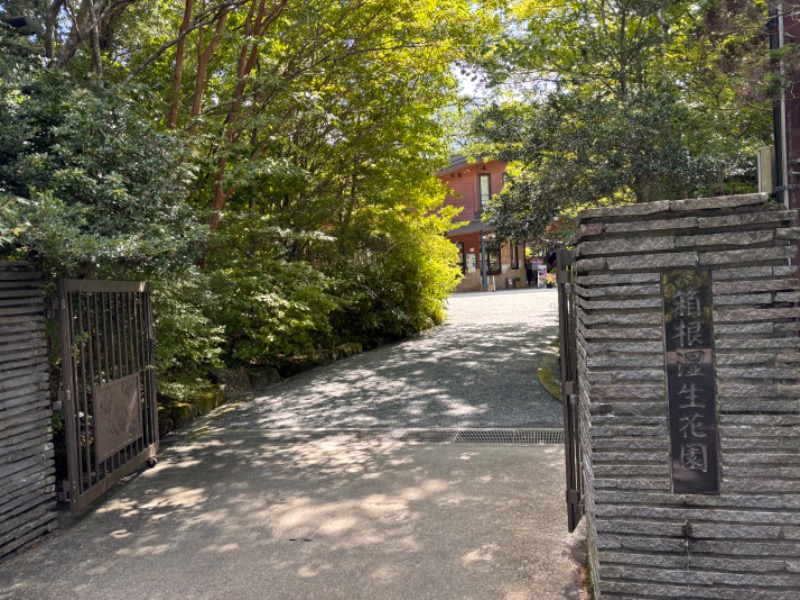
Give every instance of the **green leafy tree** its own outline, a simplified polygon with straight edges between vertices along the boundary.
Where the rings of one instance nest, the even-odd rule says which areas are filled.
[[[719,78],[711,80],[702,53],[707,44],[698,35],[698,6],[681,0],[654,2],[647,0],[578,0],[563,2],[519,2],[510,11],[511,34],[498,40],[485,55],[483,63],[492,82],[514,89],[516,93],[485,108],[475,120],[474,132],[479,142],[472,151],[519,163],[519,176],[493,206],[492,219],[502,236],[533,238],[541,233],[553,217],[570,208],[600,202],[637,202],[752,189],[755,182],[754,151],[768,136],[768,115],[738,104],[730,86]]]
[[[60,275],[108,277],[160,276],[185,270],[194,260],[207,235],[191,207],[183,202],[193,178],[192,169],[182,160],[179,140],[173,135],[153,129],[128,94],[112,93],[102,88],[78,86],[62,73],[30,66],[30,56],[0,61],[0,199],[4,252],[20,254],[40,263],[47,272]]]
[[[444,299],[456,284],[455,249],[441,234],[450,227],[451,212],[437,213],[444,194],[434,174],[446,161],[448,150],[440,115],[444,107],[458,103],[451,64],[465,57],[483,25],[492,21],[463,0],[289,0],[224,0],[216,3],[191,0],[140,0],[118,4],[70,5],[54,0],[29,10],[47,21],[46,9],[58,14],[40,51],[51,70],[36,69],[37,77],[62,81],[67,91],[53,91],[53,98],[67,100],[56,110],[42,106],[42,114],[56,117],[37,153],[50,161],[38,171],[14,175],[20,186],[12,195],[30,199],[38,217],[16,200],[3,211],[16,214],[13,235],[20,245],[43,256],[59,257],[62,270],[84,275],[117,276],[144,262],[156,277],[179,273],[155,286],[156,321],[166,337],[159,358],[163,374],[175,378],[182,362],[192,379],[220,359],[230,365],[270,363],[294,355],[311,354],[343,342],[406,335],[443,320]],[[148,191],[151,200],[171,198],[171,204],[143,204],[141,213],[122,210]],[[58,250],[77,232],[80,245],[63,255]],[[45,221],[43,215],[70,215],[65,222]],[[199,215],[205,220],[205,233],[198,231]]]

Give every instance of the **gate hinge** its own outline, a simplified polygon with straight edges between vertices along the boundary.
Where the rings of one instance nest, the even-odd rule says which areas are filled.
[[[580,501],[580,495],[577,490],[566,490],[566,500],[568,504],[573,504],[577,505]]]
[[[56,399],[51,401],[51,409],[54,411],[62,410],[64,407],[64,403],[67,401],[68,397],[65,391],[58,391]]]
[[[562,383],[562,391],[563,395],[567,397],[575,393],[574,382],[570,381],[566,381]]]
[[[570,407],[574,407],[577,405],[578,401],[578,396],[574,394],[571,394],[568,396],[568,400]]]

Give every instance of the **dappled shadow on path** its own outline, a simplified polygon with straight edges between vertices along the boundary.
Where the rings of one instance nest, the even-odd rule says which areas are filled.
[[[539,386],[536,369],[543,355],[553,351],[550,341],[556,328],[548,327],[532,330],[515,324],[492,327],[463,325],[445,332],[437,332],[387,347],[291,378],[253,401],[225,414],[220,424],[227,427],[265,428],[304,427],[458,427],[561,426],[561,406]]]
[[[562,486],[563,454],[559,446],[413,446],[340,442],[335,436],[292,446],[265,445],[254,438],[202,439],[173,451],[164,463],[129,482],[63,537],[50,542],[46,553],[37,549],[17,559],[11,570],[0,575],[0,598],[156,598],[393,599],[580,598],[563,594],[577,571],[567,548]]]

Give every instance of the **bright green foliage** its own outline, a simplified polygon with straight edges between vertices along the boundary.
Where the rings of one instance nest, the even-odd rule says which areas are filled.
[[[222,368],[221,346],[224,341],[224,328],[213,323],[206,315],[211,312],[216,297],[209,291],[207,277],[194,267],[180,279],[155,282],[151,287],[152,302],[154,307],[154,327],[157,343],[155,351],[159,392],[172,397],[180,398],[185,392],[203,384],[209,372]]]
[[[739,104],[730,83],[711,76],[704,58],[705,41],[697,36],[698,5],[680,0],[653,2],[649,0],[579,0],[536,2],[524,0],[515,4],[508,16],[514,33],[498,40],[485,55],[484,64],[493,82],[517,87],[514,94],[487,107],[476,118],[474,131],[480,140],[473,152],[516,162],[520,170],[516,181],[495,203],[491,217],[501,236],[534,238],[562,211],[586,204],[645,201],[752,190],[755,184],[755,148],[763,144],[769,134],[769,113]]]
[[[15,227],[13,232],[0,234],[71,275],[157,278],[154,294],[160,376],[178,383],[161,389],[174,395],[218,365],[266,364],[315,353],[352,340],[364,343],[407,335],[443,321],[445,299],[458,282],[454,246],[443,237],[453,213],[437,213],[445,194],[435,175],[449,153],[439,113],[457,102],[451,64],[466,57],[484,26],[493,22],[465,0],[320,0],[298,1],[236,0],[209,11],[209,5],[188,0],[135,0],[102,23],[99,40],[91,40],[91,24],[78,9],[77,21],[57,20],[54,45],[47,53],[60,72],[31,69],[30,74],[46,100],[40,107],[8,91],[4,111],[16,107],[23,124],[16,132],[18,118],[0,125],[10,141],[36,138],[38,148],[16,147],[8,192],[31,201],[0,205],[0,216]],[[72,45],[68,32],[78,26],[88,34]],[[197,213],[210,221],[199,231]],[[190,30],[178,44],[182,24]]]
[[[188,268],[207,234],[196,218],[193,210],[183,201],[192,178],[191,170],[182,162],[177,137],[152,129],[133,101],[135,90],[119,90],[113,94],[101,88],[78,86],[63,74],[0,62],[0,165],[0,230],[4,231],[5,250],[25,254],[51,274],[127,278],[146,275],[158,276]]]
[[[443,322],[445,316],[444,301],[455,288],[461,276],[460,270],[456,267],[456,247],[443,236],[453,216],[450,212],[445,217],[419,216],[409,221],[406,216],[398,214],[391,235],[374,235],[372,241],[372,248],[361,264],[338,263],[333,270],[339,281],[337,293],[348,301],[343,310],[334,315],[336,330],[346,332],[355,339],[367,343],[375,339],[392,339],[423,330]]]
[[[216,300],[210,310],[213,321],[225,326],[226,338],[223,346],[226,359],[231,363],[268,363],[278,357],[313,354],[317,349],[331,347],[335,338],[328,319],[329,313],[340,305],[340,300],[330,294],[331,280],[306,261],[288,261],[287,256],[294,244],[330,242],[316,234],[302,235],[274,227],[268,218],[251,215],[230,215],[215,234],[206,269],[209,274],[210,289]]]

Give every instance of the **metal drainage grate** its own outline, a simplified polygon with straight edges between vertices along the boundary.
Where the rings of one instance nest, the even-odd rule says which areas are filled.
[[[375,443],[448,444],[564,444],[564,431],[560,428],[526,428],[522,429],[504,428],[473,428],[471,429],[298,429],[276,430],[222,430],[205,432],[182,441],[190,443],[196,440],[237,440],[247,445],[258,444],[285,444],[302,443],[329,438],[341,442],[363,441]]]

